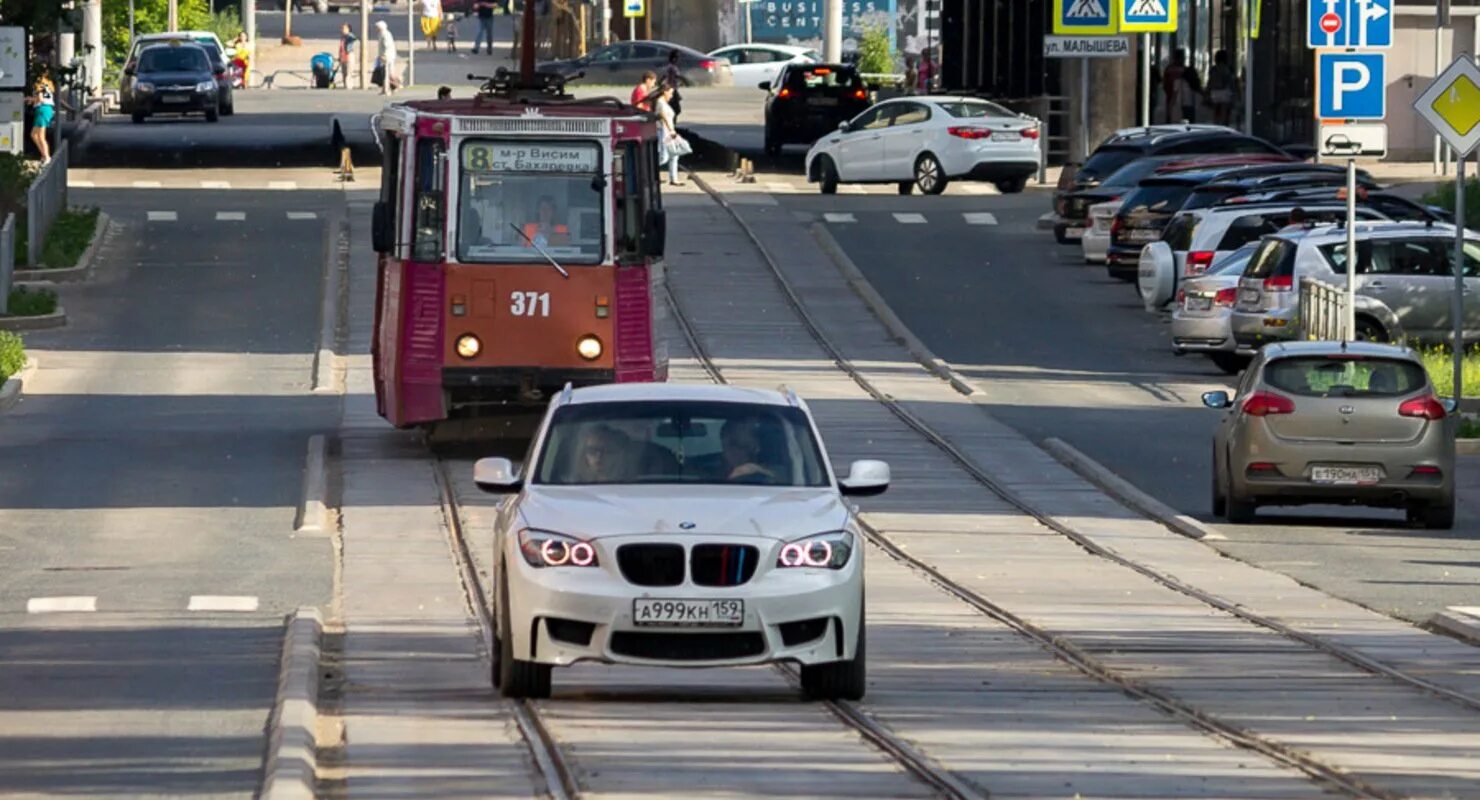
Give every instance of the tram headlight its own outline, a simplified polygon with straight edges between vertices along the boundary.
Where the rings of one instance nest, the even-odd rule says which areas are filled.
[[[473,334],[464,334],[457,339],[456,344],[456,351],[459,356],[465,359],[472,359],[479,355],[481,351],[481,342],[477,336]]]
[[[603,346],[601,340],[597,337],[593,335],[587,335],[582,337],[578,340],[576,348],[579,355],[584,359],[589,361],[593,361],[599,358],[603,352]]]

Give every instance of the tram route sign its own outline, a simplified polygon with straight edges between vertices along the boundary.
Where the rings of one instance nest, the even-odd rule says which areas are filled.
[[[1118,13],[1124,0],[1054,0],[1052,33],[1062,35],[1112,35],[1119,32],[1119,24]]]
[[[583,143],[553,144],[541,143],[486,142],[472,141],[462,147],[462,160],[464,169],[476,172],[529,172],[588,173],[597,171],[599,160],[595,144]]]

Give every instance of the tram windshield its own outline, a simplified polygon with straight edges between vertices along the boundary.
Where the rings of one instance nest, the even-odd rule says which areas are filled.
[[[601,162],[599,146],[593,142],[477,139],[462,144],[457,251],[460,262],[545,262],[545,254],[563,264],[596,264],[602,261],[603,247],[605,182],[599,181]]]

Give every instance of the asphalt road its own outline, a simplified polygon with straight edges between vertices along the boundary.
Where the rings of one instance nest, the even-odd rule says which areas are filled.
[[[69,327],[25,337],[42,366],[18,407],[0,417],[0,557],[5,577],[0,586],[0,795],[251,797],[261,777],[262,733],[276,689],[283,614],[300,605],[328,605],[332,586],[332,551],[327,537],[293,534],[307,439],[336,422],[339,401],[310,394],[312,356],[317,340],[324,225],[341,203],[337,192],[73,188],[71,202],[102,206],[121,226],[102,246],[95,278],[63,289]]]
[[[1459,524],[1454,531],[1437,533],[1407,528],[1395,512],[1323,507],[1266,510],[1254,526],[1232,526],[1210,518],[1210,435],[1217,418],[1198,403],[1201,391],[1228,386],[1230,380],[1202,358],[1172,356],[1165,319],[1142,311],[1133,288],[1080,261],[1077,248],[1060,247],[1033,223],[1048,206],[1044,192],[995,197],[951,196],[936,197],[777,195],[784,206],[816,220],[825,212],[853,213],[854,223],[827,223],[830,231],[903,320],[937,355],[958,366],[987,391],[992,412],[1035,440],[1060,437],[1150,494],[1199,519],[1215,522],[1228,541],[1211,543],[1228,554],[1273,569],[1383,612],[1419,622],[1447,605],[1472,605],[1480,570],[1480,467],[1462,464]],[[996,225],[968,224],[964,212],[992,212]],[[902,223],[894,213],[921,213],[924,222]]]

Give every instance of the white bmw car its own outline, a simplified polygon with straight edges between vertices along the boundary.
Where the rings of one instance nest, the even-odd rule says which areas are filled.
[[[822,61],[822,57],[816,50],[800,46],[764,43],[751,43],[726,46],[710,52],[711,57],[727,59],[730,63],[734,86],[755,88],[760,82],[775,81],[782,67],[788,63],[814,63]]]
[[[783,662],[799,663],[804,694],[817,699],[860,698],[865,690],[863,567],[864,543],[845,495],[877,495],[889,486],[889,467],[878,461],[855,461],[847,478],[835,477],[807,406],[792,393],[719,386],[660,384],[608,385],[565,391],[552,401],[521,472],[505,458],[479,459],[474,480],[483,491],[514,494],[497,515],[494,558],[495,682],[507,697],[544,697],[550,694],[552,668],[582,661],[659,666],[725,666]]]
[[[1021,192],[1030,176],[1038,171],[1040,158],[1039,121],[978,98],[959,96],[909,96],[879,102],[816,142],[806,156],[806,172],[809,182],[818,183],[823,194],[834,194],[839,183],[896,183],[902,195],[917,189],[926,194],[940,194],[952,180],[991,181],[1003,193]]]

